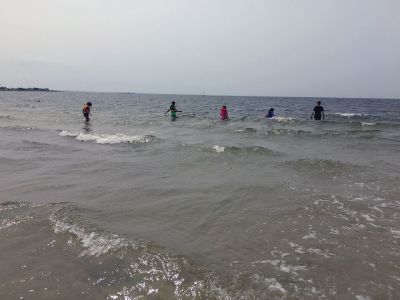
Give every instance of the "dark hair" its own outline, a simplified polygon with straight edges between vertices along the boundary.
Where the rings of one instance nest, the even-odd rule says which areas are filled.
[[[320,105],[321,105],[321,101],[318,101],[317,104]]]
[[[91,102],[87,102],[87,104],[90,108],[92,105],[92,103]]]
[[[175,104],[175,101],[172,101],[172,104]]]
[[[274,111],[274,108],[270,108],[269,112]]]
[[[222,107],[226,109],[226,106],[225,105]]]

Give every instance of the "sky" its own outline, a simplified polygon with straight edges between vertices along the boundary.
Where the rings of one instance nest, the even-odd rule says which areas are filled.
[[[11,87],[44,87],[60,90],[151,93],[185,94],[201,94],[220,95],[389,98],[400,98],[400,0],[167,0],[0,0],[0,85]]]

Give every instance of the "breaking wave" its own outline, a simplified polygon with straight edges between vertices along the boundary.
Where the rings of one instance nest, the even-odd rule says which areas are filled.
[[[109,259],[113,261],[114,268],[112,272],[103,274],[100,282],[112,282],[116,289],[108,294],[108,299],[137,299],[150,296],[171,299],[231,299],[227,290],[223,287],[217,275],[193,264],[188,258],[181,255],[175,255],[166,249],[141,240],[133,240],[103,231],[90,224],[85,224],[80,218],[76,208],[69,206],[56,210],[49,218],[53,231],[57,234],[63,234],[69,236],[68,244],[78,243],[82,250],[79,256],[95,259],[99,257],[103,261]],[[121,284],[115,285],[115,278],[123,278]]]

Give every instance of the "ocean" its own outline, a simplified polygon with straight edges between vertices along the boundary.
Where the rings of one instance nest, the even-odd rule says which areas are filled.
[[[400,99],[366,99],[202,96],[64,92],[0,92],[0,299],[346,299],[400,299]],[[309,120],[316,100],[321,100],[325,110],[325,121]],[[81,109],[86,101],[91,101],[93,118],[89,124],[85,124]],[[173,99],[182,112],[174,122],[165,113]],[[219,121],[219,107],[227,105],[231,120]],[[264,117],[270,107],[275,108],[276,117],[271,120]]]

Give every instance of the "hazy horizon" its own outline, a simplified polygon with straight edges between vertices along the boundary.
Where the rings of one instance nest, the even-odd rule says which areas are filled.
[[[9,87],[38,87],[67,91],[116,92],[201,95],[203,91],[207,95],[301,97],[400,98],[400,40],[398,32],[400,25],[400,1],[390,0],[379,2],[373,0],[327,1],[306,0],[296,1],[228,1],[170,1],[166,3],[160,0],[146,2],[121,0],[110,2],[98,0],[77,1],[23,0],[17,1],[3,0],[0,15],[0,33],[3,41],[0,51],[0,84]]]

